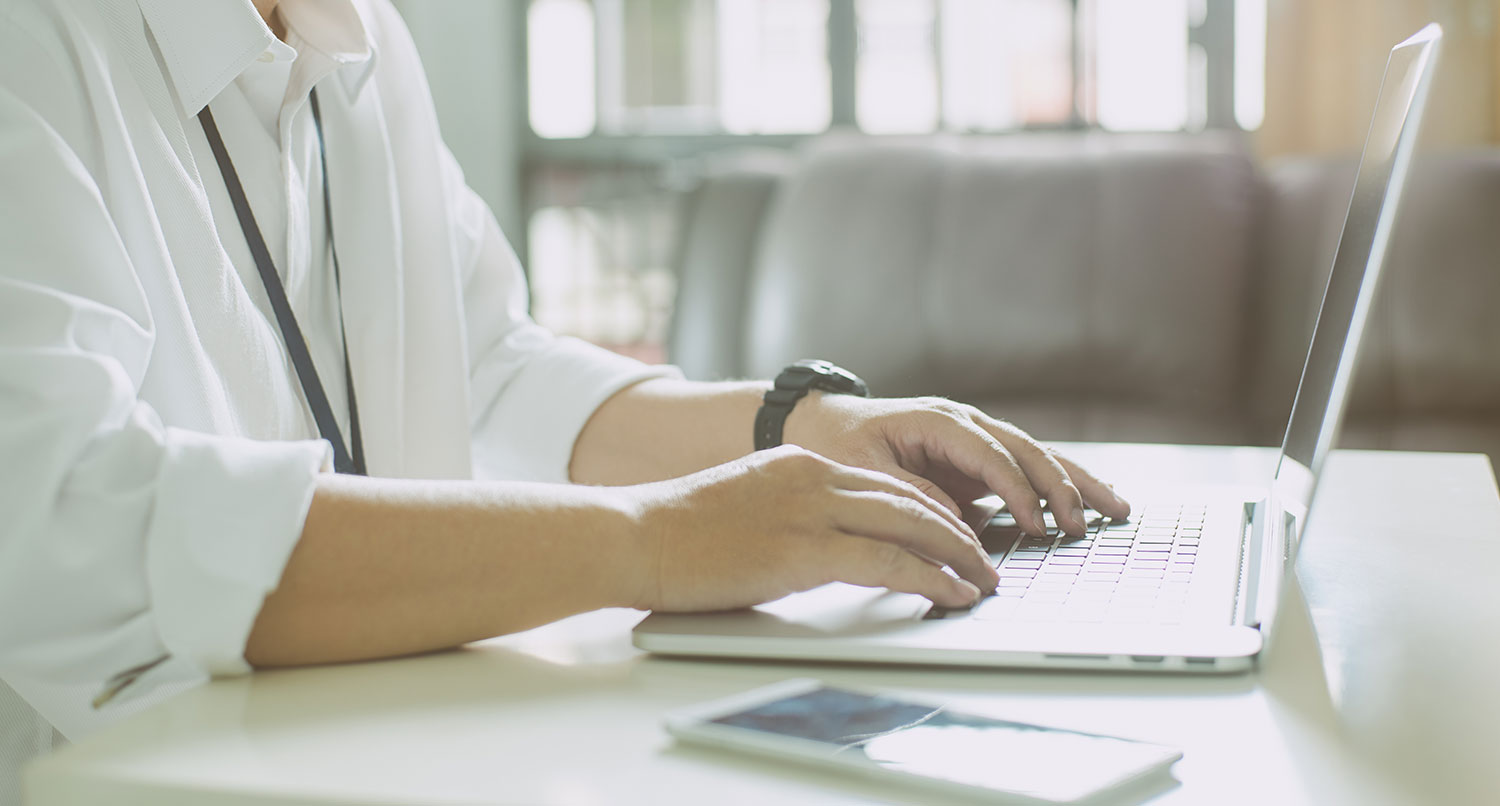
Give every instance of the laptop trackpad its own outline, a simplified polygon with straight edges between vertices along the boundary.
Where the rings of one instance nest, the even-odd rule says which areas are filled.
[[[867,588],[841,583],[833,583],[759,606],[745,614],[747,622],[757,623],[762,629],[772,623],[778,626],[774,633],[785,634],[789,629],[802,634],[866,635],[909,627],[919,620],[931,606],[930,600],[911,594],[895,593],[882,588]]]
[[[895,632],[917,626],[933,602],[909,593],[892,593],[884,588],[866,588],[832,582],[802,593],[796,593],[751,609],[697,614],[651,614],[637,629],[670,633],[696,633],[700,635],[751,636],[787,638],[849,638]]]

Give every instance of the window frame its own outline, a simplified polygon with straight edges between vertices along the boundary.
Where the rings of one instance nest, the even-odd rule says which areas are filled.
[[[541,137],[530,124],[528,15],[532,0],[514,3],[518,46],[514,61],[519,114],[521,228],[511,238],[526,270],[530,274],[529,223],[537,210],[546,205],[537,195],[538,180],[572,172],[580,176],[629,173],[642,174],[669,164],[698,158],[730,149],[793,149],[806,142],[836,132],[860,132],[856,118],[858,38],[856,0],[829,0],[827,35],[830,89],[830,123],[824,131],[794,134],[764,134],[641,132],[614,133],[597,131],[575,138]],[[1203,120],[1190,122],[1184,131],[1204,129],[1242,131],[1235,116],[1235,0],[1188,0],[1188,48],[1203,53]],[[1086,121],[1081,104],[1087,90],[1083,21],[1084,7],[1098,0],[1068,0],[1072,16],[1071,69],[1072,112],[1067,121],[1059,124],[1026,124],[1017,128],[972,133],[979,136],[1002,136],[1050,131],[1103,131],[1100,125]],[[595,58],[595,121],[603,121],[602,90],[607,60]],[[860,134],[872,138],[906,138],[937,135],[964,136],[969,133],[945,131],[941,128],[930,134]],[[595,15],[595,43],[604,39],[599,28],[603,15]],[[609,199],[578,198],[577,204],[603,203]]]
[[[519,87],[523,156],[556,163],[642,164],[697,156],[727,147],[745,146],[787,148],[834,131],[858,131],[855,105],[858,40],[855,0],[829,0],[828,41],[830,85],[830,124],[826,131],[794,134],[760,134],[643,132],[615,133],[595,131],[581,137],[553,138],[538,136],[530,125],[527,75],[527,17],[532,0],[515,4],[522,48],[516,63],[522,67],[516,77]],[[1201,48],[1204,56],[1205,129],[1239,129],[1235,111],[1235,0],[1189,0],[1188,46]],[[1043,131],[1101,129],[1097,124],[1086,122],[1080,108],[1086,72],[1080,23],[1083,7],[1093,0],[1069,0],[1073,21],[1071,87],[1073,101],[1071,118],[1062,124],[1028,124],[1016,128],[976,133],[987,136]],[[595,120],[603,120],[604,59],[596,59]],[[595,15],[595,42],[603,41],[601,16]],[[939,129],[932,134],[960,134]]]

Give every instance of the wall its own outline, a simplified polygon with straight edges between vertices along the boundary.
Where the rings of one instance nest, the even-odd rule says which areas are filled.
[[[468,182],[490,206],[513,243],[522,232],[520,161],[523,81],[515,81],[515,73],[522,68],[522,23],[515,0],[392,0],[406,20],[424,61],[444,138],[464,169]]]
[[[1433,147],[1500,143],[1500,13],[1497,0],[1270,0],[1268,18],[1266,120],[1256,139],[1263,156],[1356,150],[1363,142],[1389,48],[1430,21],[1445,27],[1444,53],[1435,81],[1424,138]]]

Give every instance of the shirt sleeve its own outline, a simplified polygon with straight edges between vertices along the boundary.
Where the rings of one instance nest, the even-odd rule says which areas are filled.
[[[645,379],[682,376],[674,366],[646,364],[573,338],[556,336],[529,319],[526,282],[519,262],[487,205],[464,182],[456,162],[445,149],[446,174],[454,201],[457,253],[464,264],[463,283],[470,367],[474,474],[475,478],[567,482],[574,443],[594,411],[616,392]]]
[[[6,253],[0,268],[0,514],[0,678],[68,738],[75,738],[119,714],[131,700],[204,675],[244,673],[243,646],[265,596],[276,584],[302,527],[318,475],[329,463],[328,445],[320,441],[269,443],[169,428],[140,394],[149,377],[155,337],[148,297],[92,176],[74,151],[34,109],[0,85],[0,241]],[[134,680],[98,711],[90,702],[113,681]],[[149,667],[139,678],[126,672]]]

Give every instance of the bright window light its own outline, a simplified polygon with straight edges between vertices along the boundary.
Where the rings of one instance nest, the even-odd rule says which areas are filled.
[[[1240,128],[1247,130],[1256,130],[1263,124],[1265,101],[1265,70],[1267,11],[1266,0],[1235,0],[1235,49],[1234,54],[1235,116]]]
[[[1053,124],[1066,122],[1071,117],[1071,70],[1072,9],[1069,0],[940,0],[940,48],[944,126],[957,132],[1013,129],[1026,124]]]
[[[935,11],[933,0],[856,0],[859,49],[856,68],[856,118],[861,130],[872,133],[918,133],[935,131],[939,115],[937,62],[934,44]]]
[[[529,116],[532,129],[537,135],[547,138],[569,138],[586,136],[594,130],[596,123],[595,100],[595,45],[593,8],[587,0],[534,0],[528,11],[528,74]]]
[[[1098,123],[1107,130],[1168,131],[1184,128],[1188,117],[1188,9],[1186,0],[1096,0],[1096,77]]]
[[[830,78],[827,51],[828,0],[717,0],[717,23],[720,123],[725,131],[735,134],[811,133],[826,130],[830,121]]]

